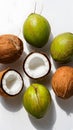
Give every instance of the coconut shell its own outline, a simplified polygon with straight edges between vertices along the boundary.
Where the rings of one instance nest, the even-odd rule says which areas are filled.
[[[22,43],[21,38],[20,40],[17,36],[9,34],[5,34],[7,35],[1,35],[0,38],[0,63],[5,63],[5,64],[14,62],[15,61],[20,57],[23,51],[23,41]]]
[[[4,92],[1,88],[0,86],[0,95],[4,97],[8,97],[10,96],[5,93]]]
[[[33,80],[39,80],[37,81],[42,80],[47,77],[51,70],[51,64],[50,60],[45,53],[41,52],[32,51],[30,54],[28,54],[24,60],[23,65],[23,70],[27,76]],[[48,59],[49,68],[47,73],[45,73],[47,74],[38,78],[34,78],[29,75],[28,74],[25,69],[25,63],[27,59],[30,55],[34,54],[35,53],[39,53],[46,57],[47,61]]]
[[[0,95],[4,97],[13,97],[17,95],[22,91],[24,84],[23,79],[20,73],[17,71],[13,69],[10,69],[8,66],[8,68],[0,72]],[[8,71],[12,71],[13,70],[15,71],[21,76],[22,80],[22,88],[17,94],[13,95],[11,95],[5,92],[2,85],[2,80],[4,76]]]
[[[60,97],[65,99],[71,97],[73,94],[73,68],[68,66],[64,66],[59,68],[58,68],[56,72],[54,74],[52,78],[52,87],[56,95]]]
[[[7,95],[2,89],[0,85],[0,95],[5,97],[9,97],[9,95]],[[1,84],[1,80],[3,75],[6,71],[8,71],[9,68],[6,69],[0,72],[0,82]]]

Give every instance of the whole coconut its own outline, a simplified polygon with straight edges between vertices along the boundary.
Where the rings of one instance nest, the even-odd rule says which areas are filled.
[[[47,43],[51,32],[51,28],[49,23],[47,19],[39,14],[33,13],[29,15],[25,21],[23,27],[23,35],[26,41],[31,45],[35,47],[40,48],[44,46],[45,44],[46,46],[46,42]]]
[[[73,94],[73,68],[68,66],[65,66],[58,68],[56,72],[54,74],[52,78],[52,87],[56,95],[64,99],[71,97]]]
[[[52,58],[56,61],[60,63],[63,62],[61,63],[70,62],[68,61],[72,60],[73,56],[73,34],[71,33],[66,32],[66,33],[59,34],[59,35],[54,38],[51,44],[50,50]]]
[[[5,35],[0,35],[0,63],[6,64],[15,62],[15,61],[19,59],[19,58],[22,54],[23,50],[23,43],[21,39],[19,37],[12,34],[3,34]]]
[[[29,113],[36,118],[39,119],[44,117],[47,111],[50,107],[51,103],[51,96],[49,90],[44,86],[40,84],[34,83],[30,85],[27,89],[23,95],[23,105],[28,113]]]

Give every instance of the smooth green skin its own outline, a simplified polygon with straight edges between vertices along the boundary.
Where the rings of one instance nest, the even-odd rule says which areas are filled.
[[[50,49],[51,55],[54,60],[60,62],[66,62],[70,61],[73,56],[73,34],[71,33],[63,33],[59,35],[55,37],[56,38],[52,41]]]
[[[46,20],[48,19],[46,19],[42,16],[38,14],[33,13],[31,14],[30,14],[24,23],[23,28],[23,35],[25,39],[29,44],[38,48],[40,48],[44,46],[48,41],[50,34],[51,30],[49,22]]]
[[[25,92],[23,96],[23,105],[28,113],[29,113],[33,116],[37,118],[42,118],[45,114],[48,108],[49,106],[50,108],[51,100],[51,96],[49,90],[44,86],[40,84],[35,84],[37,83],[33,84],[25,91]]]

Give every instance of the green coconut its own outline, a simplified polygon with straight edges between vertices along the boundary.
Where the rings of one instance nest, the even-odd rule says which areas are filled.
[[[50,50],[52,58],[56,61],[59,62],[66,62],[70,61],[73,57],[73,34],[71,33],[63,33],[55,37],[51,44]]]
[[[50,106],[51,102],[51,96],[49,90],[44,86],[40,84],[35,83],[31,85],[30,85],[24,93],[23,98],[23,105],[27,112],[29,113],[36,118],[40,118],[44,117],[45,114]]]
[[[29,44],[38,48],[40,48],[44,46],[48,41],[50,34],[51,30],[50,25],[47,19],[44,17],[38,14],[34,13],[33,13],[29,15],[25,21],[23,25],[23,35],[25,39],[28,43]]]

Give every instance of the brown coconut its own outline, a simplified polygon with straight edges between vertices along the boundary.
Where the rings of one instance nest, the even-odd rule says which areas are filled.
[[[14,35],[8,34],[4,35],[1,35],[0,38],[0,63],[5,63],[3,64],[11,63],[17,60],[21,55],[23,51],[23,41],[22,43],[21,39]]]
[[[71,97],[73,94],[73,68],[68,66],[64,66],[59,68],[58,68],[54,74],[52,78],[52,87],[54,91],[57,96],[62,98],[65,99]]]

